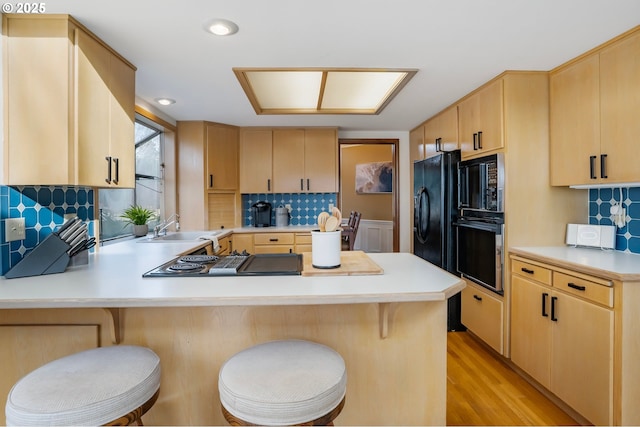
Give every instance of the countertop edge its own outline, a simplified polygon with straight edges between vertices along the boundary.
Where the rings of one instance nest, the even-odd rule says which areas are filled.
[[[526,257],[538,261],[547,263],[554,266],[574,270],[585,274],[589,274],[610,280],[625,282],[640,282],[640,273],[622,273],[610,270],[595,267],[591,265],[573,262],[550,255],[545,255],[526,247],[513,247],[509,248],[509,255],[516,255]],[[541,248],[535,248],[538,250]]]

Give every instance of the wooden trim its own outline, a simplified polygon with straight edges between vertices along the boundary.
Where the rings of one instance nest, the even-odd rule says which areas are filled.
[[[2,14],[6,17],[12,19],[27,19],[31,20],[38,19],[43,20],[60,19],[67,20],[71,23],[79,28],[93,38],[104,47],[134,70],[137,70],[137,67],[127,60],[85,26],[69,14],[24,14],[14,13],[12,14]]]
[[[112,343],[118,345],[121,341],[121,323],[120,308],[103,308],[109,314],[111,322],[109,323],[109,327],[112,340]]]
[[[164,120],[153,113],[147,110],[140,106],[136,105],[135,108],[135,113],[139,114],[144,117],[162,126],[167,130],[174,132],[177,132],[177,126],[170,123]]]
[[[393,231],[393,252],[399,252],[399,197],[400,193],[399,188],[399,140],[395,139],[338,139],[338,150],[340,156],[340,145],[354,145],[359,144],[363,145],[384,144],[392,145],[392,152],[394,173],[392,177],[393,181],[392,213]],[[341,173],[341,168],[339,167],[339,176]],[[340,175],[338,182],[341,182]]]
[[[598,53],[603,50],[612,45],[628,37],[632,36],[636,32],[640,31],[640,24],[623,33],[605,42],[562,64],[550,70],[549,73],[552,74],[557,72],[573,64],[582,60],[590,55]]]

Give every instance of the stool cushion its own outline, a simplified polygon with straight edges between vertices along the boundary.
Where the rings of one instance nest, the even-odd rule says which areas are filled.
[[[135,346],[112,346],[88,350],[55,360],[31,372],[17,382],[10,391],[5,409],[7,425],[102,425],[118,418],[141,406],[153,396],[160,386],[160,359],[151,349]]]
[[[221,403],[229,413],[247,422],[259,425],[293,425],[316,419],[332,411],[341,401],[345,395],[347,375],[344,360],[337,352],[327,346],[307,341],[295,340],[284,340],[260,344],[237,353],[224,363],[219,372],[219,389]]]

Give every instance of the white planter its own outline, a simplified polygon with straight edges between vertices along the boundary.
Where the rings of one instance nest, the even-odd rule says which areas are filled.
[[[341,230],[338,230],[330,232],[322,232],[318,230],[316,231],[311,231],[312,239],[312,266],[316,268],[328,269],[340,267],[341,243]]]
[[[134,236],[139,237],[146,236],[148,233],[148,224],[143,224],[145,225],[134,225],[133,228],[133,232]]]

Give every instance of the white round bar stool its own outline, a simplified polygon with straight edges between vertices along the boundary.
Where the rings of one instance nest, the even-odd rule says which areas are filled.
[[[246,349],[236,354],[226,361],[220,369],[218,385],[223,414],[229,425],[333,425],[333,421],[339,414],[344,406],[347,376],[344,360],[336,351],[324,345],[308,341],[298,340],[284,340],[264,343]]]
[[[158,356],[148,348],[136,346],[112,346],[93,349],[77,353],[52,361],[29,373],[15,384],[8,395],[5,411],[7,425],[33,426],[58,425],[128,425],[136,422],[141,425],[141,418],[154,404],[159,394],[160,378],[160,361]]]

